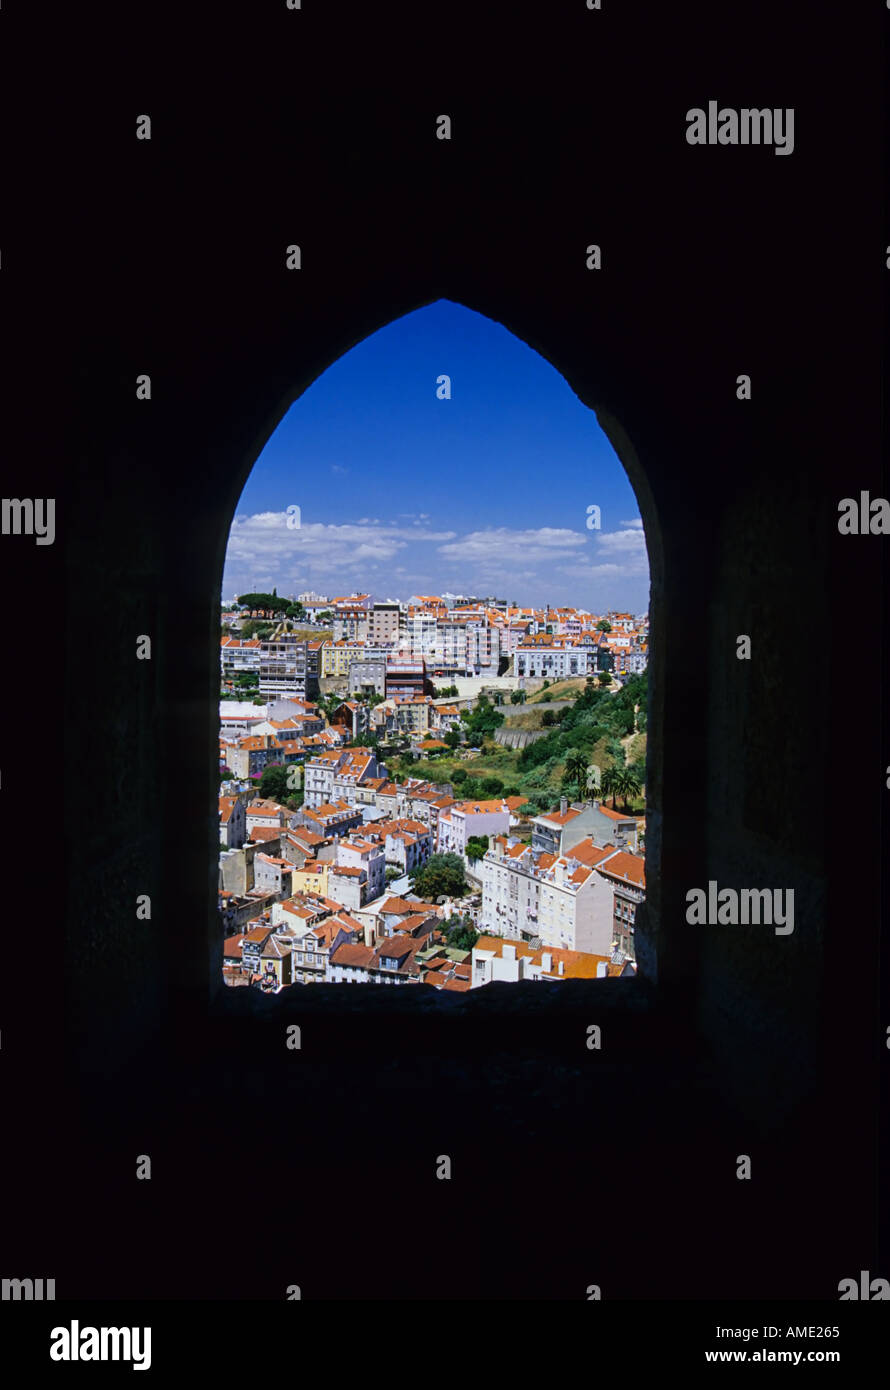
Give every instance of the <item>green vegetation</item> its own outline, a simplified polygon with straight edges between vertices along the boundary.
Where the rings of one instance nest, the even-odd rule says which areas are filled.
[[[612,808],[616,809],[616,798],[620,797],[625,811],[629,811],[629,802],[639,796],[641,789],[641,783],[629,768],[613,769],[604,770],[600,785],[600,792],[604,797],[611,796],[612,800]]]
[[[453,853],[433,854],[425,866],[415,871],[412,876],[414,891],[427,901],[434,901],[437,896],[460,897],[467,891],[464,863],[459,855]]]
[[[561,773],[565,787],[585,796],[587,767],[594,762],[605,771],[612,769],[629,773],[636,781],[636,791],[632,790],[630,782],[616,788],[615,795],[623,798],[625,803],[640,792],[639,768],[625,769],[625,752],[619,740],[634,733],[634,705],[640,705],[639,722],[644,720],[647,696],[646,676],[631,676],[621,690],[613,694],[588,684],[573,705],[545,737],[528,746],[518,754],[517,764],[522,792],[539,805],[539,791],[559,792],[556,777]]]
[[[238,603],[240,608],[249,612],[256,612],[271,616],[278,614],[285,614],[292,606],[290,600],[277,597],[277,590],[273,589],[272,593],[260,592],[250,593],[239,596]],[[302,605],[295,605],[299,607],[302,612]]]
[[[531,706],[542,703],[547,703],[553,700],[561,700],[575,697],[585,689],[585,677],[571,677],[553,682],[545,681],[541,688],[528,697],[527,703]]]
[[[470,951],[479,939],[479,935],[469,915],[451,917],[442,924],[442,929],[449,947],[457,949]]]
[[[615,810],[631,806],[637,814],[646,808],[639,794],[645,782],[646,735],[645,726],[647,680],[645,675],[630,677],[623,689],[613,692],[603,690],[593,679],[577,681],[581,691],[574,704],[557,712],[531,705],[511,719],[508,728],[539,727],[549,714],[544,737],[520,751],[494,743],[490,734],[476,734],[482,751],[467,758],[467,749],[449,749],[430,767],[402,755],[387,759],[389,775],[398,782],[408,776],[430,778],[439,783],[451,784],[456,800],[486,800],[501,796],[523,796],[521,814],[527,817],[552,809],[563,794],[579,800],[594,794],[615,799]],[[610,770],[629,773],[637,782],[636,792],[630,785],[593,794],[587,779],[589,765],[596,764],[604,774]],[[485,723],[502,718],[490,704],[482,709]],[[634,705],[640,707],[634,732]]]
[[[466,852],[467,858],[474,862],[482,859],[489,848],[489,837],[485,835],[479,836],[470,836],[468,840]]]
[[[293,811],[297,809],[303,804],[303,793],[301,788],[293,785],[294,778],[289,776],[292,768],[276,764],[270,764],[264,769],[258,788],[260,796],[286,806]],[[301,769],[297,767],[296,771],[301,773]]]
[[[504,721],[504,715],[492,705],[488,697],[481,694],[472,712],[465,713],[462,717],[462,723],[467,732],[468,740],[471,746],[481,746],[485,734],[494,732]]]
[[[255,637],[262,640],[270,636],[274,629],[274,625],[272,622],[257,620],[248,620],[242,624],[240,634],[241,640],[251,640]]]

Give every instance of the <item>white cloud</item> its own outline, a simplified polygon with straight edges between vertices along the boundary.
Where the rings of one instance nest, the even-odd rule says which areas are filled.
[[[235,518],[230,531],[226,557],[226,568],[239,574],[256,574],[260,568],[276,567],[280,580],[290,576],[295,580],[307,574],[315,578],[333,577],[344,572],[372,568],[391,560],[411,542],[423,541],[432,543],[451,540],[457,534],[452,531],[433,531],[417,526],[385,526],[373,521],[335,525],[305,523],[296,529],[288,529],[286,512],[269,512]]]
[[[311,588],[330,593],[359,588],[381,594],[396,583],[401,598],[412,592],[493,592],[525,602],[595,603],[607,605],[606,593],[614,594],[614,604],[640,607],[641,600],[622,597],[627,581],[634,591],[647,581],[649,564],[641,524],[622,525],[622,529],[604,533],[553,527],[528,528],[492,527],[459,535],[456,531],[427,529],[428,514],[404,514],[389,524],[365,516],[357,522],[329,525],[305,520],[299,529],[288,529],[286,511],[236,516],[230,531],[224,582],[230,592],[277,588],[281,594]]]
[[[624,552],[646,556],[646,545],[645,536],[642,529],[627,529],[627,530],[598,534],[597,539],[599,549],[609,554]]]
[[[439,547],[439,553],[445,558],[469,564],[478,564],[482,569],[503,568],[514,574],[517,563],[531,564],[554,561],[563,553],[586,547],[587,535],[564,528],[543,528],[520,530],[501,527],[469,533],[460,540]]]

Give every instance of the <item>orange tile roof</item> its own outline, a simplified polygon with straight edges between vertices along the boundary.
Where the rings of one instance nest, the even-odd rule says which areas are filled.
[[[502,957],[503,946],[515,946],[517,958],[522,957],[529,958],[536,966],[543,966],[543,955],[550,955],[551,967],[545,978],[561,979],[574,978],[598,978],[597,971],[598,966],[609,961],[608,957],[553,947],[544,947],[534,950],[525,942],[482,935],[476,943],[475,949],[493,952],[497,957]],[[561,960],[564,966],[564,975],[558,975],[558,965]]]
[[[342,966],[368,968],[373,960],[375,954],[374,949],[358,943],[347,943],[340,944],[331,956],[331,963]]]
[[[617,851],[607,861],[598,865],[598,871],[602,874],[610,876],[620,882],[627,882],[637,887],[645,888],[645,860],[641,857],[625,851]]]

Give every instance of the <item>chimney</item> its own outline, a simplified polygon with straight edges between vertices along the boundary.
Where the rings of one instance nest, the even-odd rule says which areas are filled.
[[[564,796],[560,798],[560,814],[565,814],[568,806],[567,800],[568,799]]]
[[[565,973],[565,964],[563,960],[558,961],[558,974],[563,977]]]
[[[548,952],[543,952],[541,962],[544,973],[550,973],[552,970],[552,955]]]
[[[601,978],[606,977],[607,974],[608,962],[604,960],[597,963],[597,978]]]

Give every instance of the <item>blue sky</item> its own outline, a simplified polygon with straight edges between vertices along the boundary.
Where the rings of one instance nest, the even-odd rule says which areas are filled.
[[[413,593],[493,595],[524,605],[575,605],[597,613],[610,609],[644,613],[648,606],[648,562],[635,493],[592,411],[580,403],[557,370],[502,326],[459,305],[443,300],[393,321],[340,358],[292,405],[260,454],[243,491],[229,537],[222,591],[225,598],[255,589],[287,594],[313,590],[328,596],[368,591],[378,599],[407,599]],[[451,376],[451,399],[437,399],[437,378]],[[590,505],[601,507],[601,530],[587,529]],[[287,506],[299,507],[300,529],[287,527]]]

